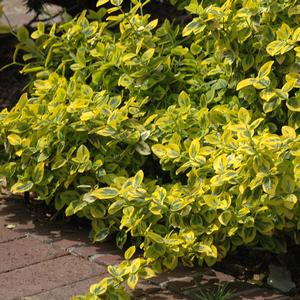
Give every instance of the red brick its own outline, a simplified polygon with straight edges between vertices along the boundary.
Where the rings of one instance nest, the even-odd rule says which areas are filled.
[[[133,297],[143,296],[159,292],[161,289],[156,285],[143,281],[144,282],[139,282],[136,289],[134,291],[127,289],[132,296]]]
[[[56,222],[51,223],[46,217],[43,204],[35,206],[42,206],[39,209],[34,206],[30,208],[26,207],[21,199],[6,199],[0,203],[0,228],[2,228],[9,224],[13,224],[16,226],[14,230],[17,238],[21,236],[30,235],[35,238],[48,243],[61,240],[66,237],[74,240],[73,246],[74,245],[80,244],[76,241],[84,239],[86,243],[88,240],[88,231],[76,228],[74,228],[75,226],[59,222],[55,223]],[[7,238],[3,238],[4,242],[8,240]],[[38,210],[42,210],[39,213]]]
[[[17,239],[25,237],[27,235],[20,233],[14,231],[14,230],[3,228],[5,227],[0,225],[0,244],[3,243]]]
[[[72,249],[69,248],[69,251],[80,256],[87,258],[89,258],[96,255],[117,254],[121,254],[121,253],[116,246],[115,247],[113,243],[100,243],[96,244],[83,244],[79,246],[72,247]]]
[[[237,291],[232,298],[232,300],[292,300],[292,298],[287,296],[283,296],[283,295],[270,289],[260,288],[255,289],[257,290],[249,291],[250,292],[236,290]]]
[[[213,269],[207,269],[205,273],[203,275],[202,281],[213,282],[211,281],[220,282],[231,282],[235,280],[236,279],[232,276],[228,274],[226,274],[222,272],[217,271]]]
[[[192,281],[196,278],[203,276],[203,274],[209,271],[209,269],[199,267],[195,268],[191,268],[179,266],[178,268],[177,268],[173,271],[167,271],[154,278],[153,278],[149,280],[155,284],[161,285],[160,284],[165,285],[163,284],[169,281],[176,280],[180,281],[183,277],[185,282],[188,280],[188,281]]]
[[[70,255],[61,257],[55,259],[29,266],[16,270],[0,274],[0,299],[10,300],[37,294],[70,284],[99,275],[99,279],[106,271],[105,268],[85,260],[79,257],[75,257]]]
[[[54,250],[51,246],[43,244],[37,240],[33,240],[26,238],[22,238],[9,242],[0,244],[0,251],[2,259],[0,266],[0,273],[6,272],[12,270],[26,266],[43,261],[58,257],[64,255],[66,255],[64,251],[60,250]]]
[[[13,224],[16,226],[14,231],[25,235],[28,232],[33,229],[35,229],[39,226],[41,226],[41,223],[37,221],[29,210],[24,204],[21,200],[11,199],[6,199],[4,203],[0,205],[0,227],[2,228],[9,224]]]
[[[77,232],[71,233],[67,233],[61,232],[58,238],[57,238],[47,241],[56,247],[66,250],[70,248],[88,245],[89,241],[88,237],[89,233],[87,230],[82,230]]]
[[[91,285],[100,281],[101,276],[96,276],[98,277],[93,277],[61,287],[53,289],[49,291],[34,295],[23,298],[23,300],[43,300],[47,299],[52,300],[60,300],[69,299],[74,296],[77,295],[83,295],[87,293],[89,289],[90,285]]]
[[[116,265],[120,263],[124,260],[124,257],[120,255],[116,254],[99,254],[92,256],[88,259],[91,261],[95,262],[100,265],[107,266],[112,265]]]
[[[142,296],[138,295],[139,296],[132,298],[135,300],[188,300],[188,299],[180,295],[175,295],[177,294],[172,293],[169,291],[163,291],[159,292]]]

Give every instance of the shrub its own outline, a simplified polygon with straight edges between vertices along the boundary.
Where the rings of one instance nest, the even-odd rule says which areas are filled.
[[[66,208],[66,215],[76,214],[91,220],[93,242],[104,241],[109,235],[116,234],[116,245],[122,249],[128,239],[132,245],[125,253],[125,261],[118,266],[111,266],[107,269],[111,276],[92,286],[85,299],[124,299],[128,297],[120,285],[125,280],[131,288],[135,288],[139,278],[148,278],[166,269],[174,269],[179,261],[190,266],[195,263],[211,265],[225,257],[228,252],[242,245],[259,245],[270,251],[286,251],[287,242],[299,242],[300,212],[300,147],[299,128],[300,96],[299,52],[300,30],[297,26],[299,21],[300,7],[295,1],[232,0],[211,2],[192,0],[185,10],[193,17],[189,23],[172,24],[167,20],[156,20],[145,14],[139,1],[131,1],[133,6],[129,12],[119,11],[122,1],[110,0],[115,7],[109,10],[101,9],[89,20],[84,12],[76,18],[58,26],[54,24],[48,33],[41,22],[30,37],[25,29],[19,30],[20,48],[26,51],[23,72],[32,74],[32,84],[29,95],[25,94],[11,111],[3,110],[0,115],[1,125],[2,162],[1,173],[6,178],[13,193],[35,191],[39,200],[54,204],[58,210]],[[143,251],[143,256],[132,259],[137,246]],[[99,5],[109,1],[99,1]]]

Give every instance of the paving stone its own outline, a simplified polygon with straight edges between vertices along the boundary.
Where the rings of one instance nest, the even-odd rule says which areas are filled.
[[[245,282],[237,281],[233,282],[226,282],[227,288],[232,292],[232,296],[229,300],[264,300],[262,299],[271,300],[293,300],[287,296],[283,296],[276,292],[276,291],[263,288],[256,285]],[[207,283],[203,282],[200,286],[189,288],[183,291],[183,293],[188,299],[195,300],[199,299],[200,292],[207,294],[211,293],[218,288],[218,283]]]
[[[0,203],[0,228],[2,228],[9,224],[15,225],[14,231],[16,234],[8,238],[13,239],[15,235],[18,238],[27,235],[29,235],[34,238],[49,243],[56,241],[63,240],[66,236],[70,238],[71,236],[74,241],[84,238],[84,242],[88,242],[88,231],[79,229],[69,224],[51,223],[47,220],[46,216],[44,217],[45,212],[43,211],[43,214],[38,212],[38,205],[34,206],[30,209],[25,206],[22,198],[18,199],[13,198],[9,199],[6,199]],[[72,245],[80,244],[77,242],[72,242]],[[3,237],[3,241],[7,241],[8,239]],[[44,207],[39,209],[44,211]]]
[[[199,284],[203,285],[216,283],[223,282],[229,282],[235,279],[231,276],[211,269],[200,267],[189,268],[185,267],[180,267],[170,272],[165,272],[157,277],[150,279],[150,282],[157,284],[164,289],[168,289],[176,293],[182,293],[185,289],[189,288],[190,289],[199,287]]]
[[[0,266],[0,273],[6,272],[12,270],[26,266],[36,263],[62,256],[67,254],[64,251],[59,249],[55,249],[48,245],[43,244],[38,241],[27,238],[23,238],[0,244],[0,251],[2,259]]]
[[[4,228],[4,226],[0,227],[0,244],[3,243],[17,239],[25,237],[26,235],[27,234],[23,233],[24,234],[16,232],[13,230]]]
[[[138,296],[133,299],[136,300],[188,300],[188,299],[180,295],[176,295],[175,293],[171,293],[170,291],[161,291],[159,292],[142,296]]]
[[[56,288],[36,295],[24,297],[23,296],[22,300],[46,300],[44,299],[53,300],[67,300],[76,295],[83,295],[87,292],[88,292],[90,285],[91,285],[100,281],[101,277],[101,275],[99,276],[90,278],[77,282],[62,287]]]
[[[57,238],[51,239],[50,240],[44,242],[50,243],[56,247],[66,250],[76,247],[88,245],[89,241],[88,237],[89,233],[87,230],[80,230],[80,231],[72,233],[68,233],[60,232],[60,234]]]
[[[36,229],[39,224],[41,223],[37,223],[32,215],[32,214],[24,204],[23,199],[11,199],[6,199],[5,202],[0,205],[0,227],[4,227],[9,224],[12,224],[16,226],[14,231],[25,234],[29,230]]]
[[[178,279],[179,281],[181,278],[185,278],[185,282],[187,277],[189,277],[190,281],[200,277],[203,276],[204,273],[209,272],[210,272],[209,269],[205,268],[197,267],[191,268],[179,266],[179,267],[172,271],[168,271],[163,273],[156,277],[150,279],[150,283],[151,282],[158,285],[163,284],[166,282]]]
[[[156,293],[162,290],[156,285],[143,281],[142,283],[140,282],[138,283],[137,288],[133,291],[129,291],[133,298],[135,298],[151,294]]]
[[[116,265],[120,263],[124,260],[124,257],[122,255],[114,254],[97,254],[95,255],[90,257],[89,260],[103,266]]]
[[[255,291],[249,292],[248,293],[244,291],[245,292],[239,292],[234,295],[231,300],[292,300],[293,298],[286,296],[284,296],[272,290],[265,289],[261,288],[257,288]]]
[[[14,27],[18,27],[24,24],[26,24],[35,16],[34,12],[28,12],[28,8],[25,5],[25,1],[21,0],[2,0],[1,3],[3,5],[3,9],[7,16],[11,25]],[[62,9],[57,6],[53,5],[45,5],[46,10],[52,15],[56,14],[57,12],[61,10]],[[7,20],[3,17],[0,17],[0,20],[1,24],[7,24]],[[58,22],[62,19],[60,18],[55,18],[51,23],[55,21]],[[47,15],[42,16],[45,18],[46,16]]]
[[[95,255],[104,254],[121,254],[120,250],[112,243],[103,242],[105,243],[87,244],[76,246],[74,247],[70,250],[77,254],[83,257],[88,258]]]
[[[74,283],[89,278],[102,275],[106,272],[105,268],[81,258],[68,255],[19,269],[5,273],[0,274],[0,299],[11,300],[23,297],[37,294]]]
[[[123,261],[124,259],[122,252],[112,243],[100,243],[93,245],[89,244],[83,245],[76,247],[72,247],[68,249],[68,250],[71,254],[80,256],[88,259],[91,261],[104,266],[113,265],[115,265]]]

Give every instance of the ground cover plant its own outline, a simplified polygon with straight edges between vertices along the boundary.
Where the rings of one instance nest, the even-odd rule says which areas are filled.
[[[33,77],[29,93],[22,96],[14,108],[0,112],[1,177],[5,177],[13,193],[35,192],[39,200],[55,206],[58,211],[64,209],[67,216],[75,214],[91,220],[92,228],[91,237],[94,242],[102,241],[111,236],[115,236],[116,245],[121,248],[130,243],[125,252],[125,261],[118,266],[109,266],[110,276],[92,286],[88,294],[77,299],[128,299],[122,282],[134,290],[140,278],[149,278],[167,269],[174,269],[179,262],[189,266],[196,264],[211,266],[241,245],[258,246],[273,252],[285,251],[288,244],[299,243],[300,213],[300,90],[300,29],[299,25],[300,7],[296,1],[276,0],[260,0],[192,1],[186,3],[187,16],[178,20],[156,19],[144,12],[147,2],[132,0],[130,8],[122,6],[122,0],[110,0],[111,8],[104,8],[108,1],[99,0],[99,12],[84,12],[76,18],[47,30],[41,22],[31,36],[24,27],[17,32],[20,42],[17,50],[25,51],[23,72]],[[176,7],[183,2],[169,1]]]

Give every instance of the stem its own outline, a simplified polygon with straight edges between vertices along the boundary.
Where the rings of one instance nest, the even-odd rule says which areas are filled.
[[[17,36],[12,26],[12,24],[11,24],[9,19],[5,12],[3,10],[3,15],[7,22],[11,32],[11,34],[15,36],[16,38]]]
[[[127,16],[127,15],[124,11],[121,6],[118,6],[118,7],[124,16],[124,17],[128,22],[135,33],[137,35],[139,35],[139,33],[138,33],[128,17]]]

